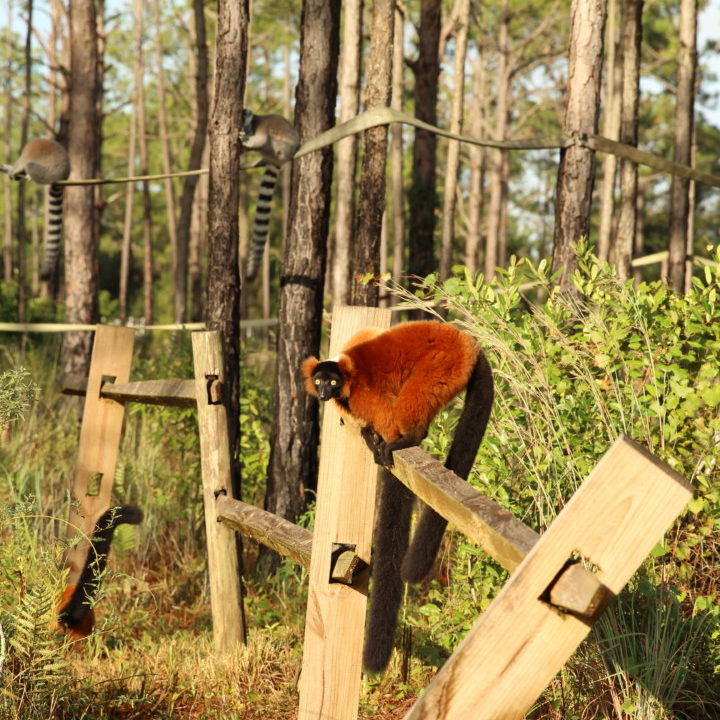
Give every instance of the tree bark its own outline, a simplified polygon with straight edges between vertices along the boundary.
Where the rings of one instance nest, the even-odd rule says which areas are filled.
[[[495,149],[490,151],[489,175],[488,180],[489,185],[488,216],[484,264],[484,275],[487,280],[494,277],[496,267],[503,264],[502,251],[504,230],[506,226],[503,219],[506,210],[508,191],[507,156],[508,150]],[[507,1],[504,1],[499,31],[497,70],[497,96],[496,101],[494,139],[500,141],[506,140],[508,131],[508,120],[511,102],[512,88],[511,84],[510,31],[510,13]]]
[[[681,0],[680,11],[680,47],[678,55],[677,82],[677,93],[675,117],[675,144],[674,161],[684,165],[689,165],[691,161],[691,150],[694,120],[694,88],[697,57],[696,44],[697,22],[697,0]],[[689,180],[673,176],[671,186],[671,196],[668,271],[667,281],[674,290],[681,293],[685,291],[686,262],[687,252],[687,226],[689,214]]]
[[[391,176],[392,192],[393,261],[392,276],[395,283],[399,282],[404,268],[405,222],[405,199],[403,175],[403,146],[402,125],[395,123],[390,129],[390,151],[392,166]],[[403,110],[404,74],[404,16],[402,11],[396,6],[394,32],[392,93],[391,106],[398,111]]]
[[[304,390],[299,370],[300,364],[307,356],[319,354],[333,157],[332,148],[324,148],[293,162],[293,189],[289,213],[289,229],[283,251],[283,265],[280,286],[277,366],[274,399],[274,417],[265,504],[266,509],[294,522],[306,503],[305,489],[315,487],[317,470],[318,405]],[[296,93],[296,125],[302,143],[334,125],[337,84],[336,75],[339,44],[340,0],[304,0],[302,9],[299,78]]]
[[[221,331],[227,388],[225,396],[228,404],[228,429],[230,440],[233,490],[236,498],[241,498],[239,463],[239,311],[240,291],[238,233],[238,182],[241,151],[239,136],[242,125],[242,102],[246,72],[247,32],[249,17],[247,0],[219,0],[214,94],[209,127],[209,186],[208,231],[209,235],[207,299],[205,310],[205,320],[208,329]]]
[[[609,139],[615,140],[619,139],[621,106],[622,64],[617,37],[616,0],[609,0],[607,31],[607,40],[608,44],[603,126],[602,134]],[[617,160],[613,153],[605,153],[602,159],[602,181],[597,250],[598,257],[605,261],[609,260],[612,233],[615,219],[614,212]]]
[[[603,37],[606,14],[605,0],[572,0],[571,12],[570,52],[567,96],[563,127],[566,132],[577,133],[597,133],[603,50]],[[562,151],[558,173],[557,195],[553,255],[553,270],[561,270],[560,287],[569,288],[571,284],[571,276],[577,266],[573,245],[582,237],[589,234],[592,189],[594,181],[594,153],[590,150],[578,147],[570,147]]]
[[[70,81],[68,147],[72,177],[79,179],[96,178],[99,160],[101,118],[98,114],[98,101],[102,90],[99,69],[100,62],[95,4],[92,0],[74,0],[70,5]],[[64,205],[66,302],[66,318],[68,323],[95,324],[98,319],[98,292],[99,272],[98,241],[94,202],[95,193],[92,186],[70,186],[65,191]],[[87,375],[92,345],[92,332],[76,332],[65,333],[62,354],[62,366],[65,373]]]
[[[5,163],[10,164],[14,162],[13,149],[11,144],[12,130],[12,109],[14,104],[12,94],[12,62],[14,45],[13,40],[13,0],[8,0],[5,33],[5,69],[3,75],[5,89],[4,98],[4,133]],[[11,181],[8,175],[3,174],[4,207],[5,207],[4,220],[3,265],[3,281],[8,282],[12,281],[13,271],[13,229],[12,196]]]
[[[469,197],[468,220],[464,263],[471,273],[476,273],[480,265],[480,250],[483,233],[484,195],[483,191],[485,177],[486,153],[483,147],[474,145],[469,149],[471,175]],[[475,64],[475,71],[473,83],[473,105],[470,122],[470,134],[475,137],[483,137],[487,131],[486,117],[487,113],[486,84],[484,58],[481,49]]]
[[[354,235],[355,197],[355,177],[357,161],[357,134],[337,142],[335,231],[332,265],[332,296],[334,305],[347,303],[350,296],[350,274],[352,239]],[[342,6],[343,14],[339,88],[340,94],[340,123],[349,120],[357,114],[359,106],[360,68],[363,4],[362,0],[343,0]]]
[[[158,128],[162,159],[163,173],[170,174],[173,168],[167,124],[166,109],[165,77],[163,61],[163,44],[161,30],[163,26],[161,9],[159,0],[153,0],[153,13],[155,29],[155,46],[156,68],[158,103]],[[168,176],[164,181],[168,238],[171,250],[173,277],[177,264],[177,238],[175,189],[174,180]]]
[[[642,35],[642,0],[624,0],[622,4],[621,22],[622,52],[622,104],[620,128],[620,142],[637,147],[638,137],[638,122],[640,59]],[[631,263],[633,255],[636,226],[638,180],[638,165],[627,159],[620,159],[620,204],[614,258],[619,278],[625,280],[631,276]]]
[[[194,101],[195,117],[193,138],[187,170],[196,170],[201,167],[207,131],[208,117],[208,53],[203,0],[193,0],[196,55],[196,70],[194,88]],[[180,215],[177,227],[177,258],[174,270],[174,292],[173,301],[175,322],[184,322],[187,318],[188,260],[191,228],[193,224],[193,211],[195,194],[199,178],[196,174],[184,177],[180,201]],[[198,307],[193,308],[193,319],[198,319]],[[199,301],[199,294],[195,293],[194,297]]]
[[[452,254],[455,231],[455,216],[460,147],[459,141],[449,140],[448,147],[443,200],[442,228],[440,278],[444,279],[448,277],[452,260]],[[465,85],[465,63],[467,48],[467,39],[470,20],[470,0],[456,0],[457,23],[455,29],[455,60],[450,127],[450,131],[457,134],[462,133]]]
[[[358,221],[353,253],[351,294],[353,305],[377,306],[379,291],[376,282],[365,283],[359,280],[366,274],[379,275],[382,221],[385,205],[387,142],[387,125],[383,125],[366,130],[363,136],[364,147],[359,186]],[[390,104],[394,31],[394,0],[374,0],[372,13],[371,46],[366,72],[367,83],[364,105],[366,110],[378,107],[386,107]]]
[[[132,263],[132,246],[134,197],[135,183],[126,183],[125,188],[125,203],[122,240],[121,247],[119,289],[119,310],[121,323],[126,323],[128,318],[129,296],[129,281]],[[131,176],[135,175],[136,160],[137,110],[137,97],[134,97],[131,113],[128,146],[127,175]]]
[[[413,274],[423,277],[431,273],[435,267],[434,246],[435,212],[437,206],[436,179],[436,136],[428,131],[416,129],[413,150],[412,184],[409,195],[409,271]],[[433,125],[437,124],[436,110],[439,72],[439,46],[441,23],[441,0],[421,0],[418,57],[411,65],[415,79],[415,114],[417,118]]]

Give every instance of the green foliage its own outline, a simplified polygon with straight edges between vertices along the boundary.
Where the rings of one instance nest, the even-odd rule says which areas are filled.
[[[58,552],[55,546],[35,546],[33,542],[33,525],[30,521],[34,503],[30,502],[5,511],[0,519],[0,636],[0,671],[2,682],[0,697],[0,717],[46,718],[69,685],[68,666],[61,651],[62,643],[51,628],[51,623],[54,618],[54,603],[62,584],[62,578],[58,568]]]
[[[32,382],[30,373],[22,367],[17,369],[13,369],[0,373],[0,426],[18,419],[22,419],[26,411],[37,399],[38,387]]]
[[[243,361],[243,371],[241,375],[240,410],[240,450],[243,496],[246,501],[262,505],[266,473],[270,449],[269,437],[272,418],[272,393],[270,384],[261,370],[249,366]]]
[[[563,293],[554,287],[545,262],[513,261],[491,284],[460,269],[442,285],[431,275],[414,292],[396,290],[412,307],[442,307],[455,321],[476,336],[493,365],[496,392],[491,424],[480,450],[471,481],[540,532],[546,527],[618,435],[629,435],[694,484],[696,496],[645,570],[651,587],[659,593],[671,585],[682,588],[682,603],[673,609],[701,640],[708,662],[701,670],[708,686],[720,652],[717,631],[709,620],[720,594],[720,569],[716,563],[720,540],[720,441],[720,381],[716,373],[720,346],[720,264],[706,266],[685,297],[673,293],[660,283],[620,282],[608,265],[598,262],[585,247],[579,247],[579,268],[573,279],[576,293]],[[471,547],[461,543],[450,555],[452,564],[451,587],[438,590],[434,583],[420,600],[420,611],[410,613],[409,621],[429,633],[428,645],[450,649],[466,630],[462,618],[483,607],[499,588],[504,576]],[[444,457],[457,411],[440,414],[428,444],[432,452]],[[636,599],[634,616],[647,611],[642,620],[648,627],[669,626],[671,621],[649,614],[654,604]],[[692,670],[673,692],[681,705],[698,676]],[[654,664],[653,647],[645,647],[642,662]],[[449,544],[460,542],[451,534]],[[621,605],[617,617],[626,611]]]

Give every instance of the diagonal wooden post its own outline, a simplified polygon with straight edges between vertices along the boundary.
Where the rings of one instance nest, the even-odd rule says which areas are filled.
[[[367,579],[354,586],[330,582],[332,552],[336,544],[354,545],[356,555],[369,564],[374,513],[377,467],[358,433],[340,424],[340,416],[329,402],[324,408],[315,524],[313,538],[300,693],[299,720],[356,720],[361,686],[361,662],[367,595]],[[336,307],[334,311],[329,356],[334,357],[354,333],[368,326],[389,328],[391,311],[365,307]]]
[[[239,568],[235,532],[228,526],[218,521],[216,498],[223,495],[233,497],[230,473],[230,453],[226,406],[223,401],[224,367],[220,335],[217,331],[192,332],[192,339],[201,457],[203,490],[214,645],[218,654],[229,652],[244,642],[245,632]]]
[[[128,383],[133,351],[135,332],[132,328],[99,325],[96,329],[89,371],[72,492],[74,502],[69,514],[68,538],[72,538],[80,533],[90,536],[97,518],[110,506],[111,496],[124,416],[124,404],[111,399],[101,397],[100,388],[104,381]],[[83,539],[68,551],[64,563],[69,569],[67,584],[75,584],[79,578],[87,556],[89,544],[87,539]]]
[[[693,488],[684,479],[626,437],[617,440],[511,576],[507,583],[409,712],[405,720],[520,720],[587,634],[593,622],[560,612],[545,600],[546,592],[568,559],[578,553],[610,592],[617,595],[691,497]]]

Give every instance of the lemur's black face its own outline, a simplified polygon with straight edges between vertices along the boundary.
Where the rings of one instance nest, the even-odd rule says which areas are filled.
[[[318,397],[322,401],[327,401],[334,398],[340,398],[344,382],[344,379],[339,369],[338,363],[334,361],[325,361],[318,364],[312,376],[313,381]]]
[[[243,109],[243,116],[242,120],[243,124],[242,130],[246,135],[250,135],[254,134],[256,127],[257,121],[257,117],[252,111],[248,109]]]

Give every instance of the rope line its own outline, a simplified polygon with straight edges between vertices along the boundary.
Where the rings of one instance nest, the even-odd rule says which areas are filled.
[[[498,149],[512,150],[564,149],[574,146],[618,156],[657,170],[715,187],[720,187],[720,176],[704,173],[688,166],[671,161],[633,146],[614,141],[599,135],[567,132],[533,138],[499,141],[450,132],[389,107],[371,109],[331,128],[301,145],[293,159],[298,159],[312,152],[329,146],[344,138],[378,126],[396,123],[409,125],[447,138],[474,145]],[[119,184],[207,174],[207,167],[191,171],[181,171],[164,174],[108,178],[60,181],[58,185],[71,186]],[[241,162],[241,170],[264,166],[265,161]],[[0,165],[0,171],[7,173],[12,167],[8,165]]]

